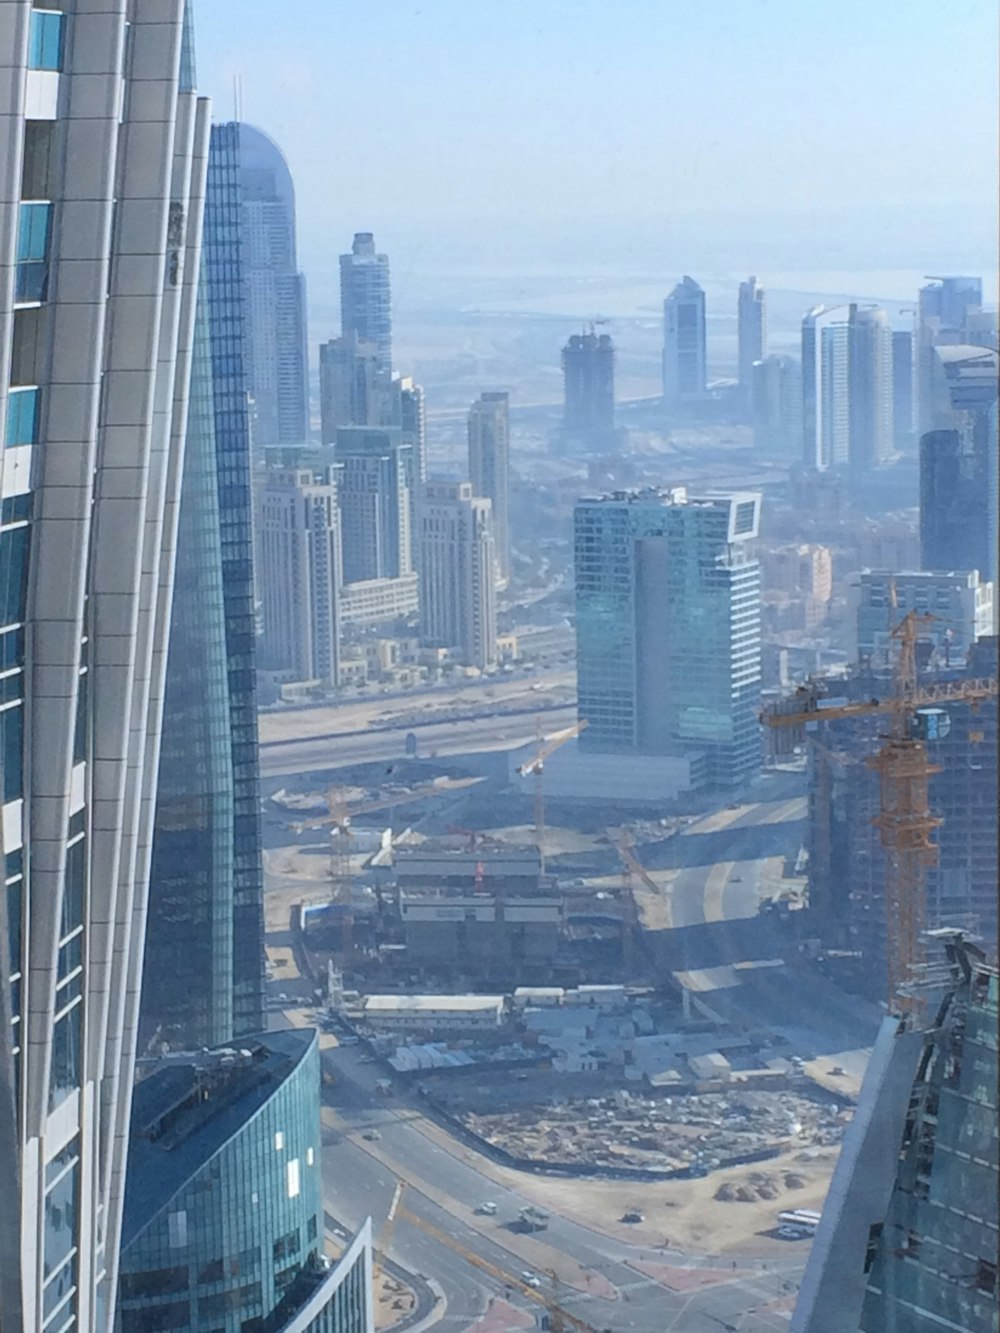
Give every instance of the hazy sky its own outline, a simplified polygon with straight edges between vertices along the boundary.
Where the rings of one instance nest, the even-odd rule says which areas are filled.
[[[241,76],[244,118],[272,134],[286,153],[297,187],[303,265],[343,248],[355,229],[373,229],[388,247],[419,236],[437,256],[462,243],[462,260],[501,244],[510,252],[614,263],[616,252],[678,271],[733,254],[735,268],[782,263],[816,268],[994,264],[997,194],[997,4],[992,0],[416,0],[195,0],[199,86],[215,98],[218,118],[232,116],[234,75]]]

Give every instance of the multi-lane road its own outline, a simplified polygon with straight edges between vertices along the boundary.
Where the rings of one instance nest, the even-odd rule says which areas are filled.
[[[662,897],[649,913],[654,927],[645,937],[659,960],[673,972],[679,984],[730,1021],[781,1033],[804,1055],[855,1050],[859,1074],[881,1018],[875,1007],[843,994],[802,960],[793,914],[786,921],[759,913],[760,900],[781,887],[783,863],[794,859],[805,833],[805,798],[795,792],[801,777],[778,774],[760,779],[752,800],[699,819],[669,840],[642,849],[641,861],[654,880],[662,883]]]
[[[575,673],[564,669],[535,676],[495,677],[449,689],[445,687],[359,699],[337,707],[279,710],[261,715],[261,775],[276,777],[401,758],[406,754],[407,737],[412,730],[421,756],[445,757],[458,754],[510,749],[535,739],[539,718],[546,732],[558,730],[576,722]]]
[[[555,1289],[559,1305],[597,1329],[633,1330],[637,1333],[700,1333],[721,1327],[745,1333],[768,1333],[787,1328],[787,1309],[803,1263],[799,1246],[775,1261],[741,1259],[735,1272],[732,1262],[631,1245],[554,1214],[546,1231],[532,1241],[511,1229],[510,1222],[530,1200],[487,1173],[487,1164],[461,1148],[426,1120],[419,1097],[387,1102],[375,1095],[376,1068],[365,1062],[357,1047],[340,1047],[323,1055],[335,1083],[326,1090],[324,1172],[328,1208],[349,1227],[372,1215],[378,1235],[399,1180],[406,1181],[405,1205],[393,1230],[389,1254],[405,1268],[430,1280],[440,1295],[433,1326],[464,1331],[497,1299],[538,1312],[538,1298]],[[475,1207],[486,1199],[498,1204],[496,1218],[475,1217]],[[543,1282],[536,1296],[524,1291],[523,1276],[534,1274]],[[556,1288],[549,1281],[550,1268],[559,1278]]]

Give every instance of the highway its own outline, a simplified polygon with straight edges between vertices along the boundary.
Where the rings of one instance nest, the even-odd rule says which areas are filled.
[[[417,1098],[381,1102],[373,1090],[379,1068],[367,1063],[357,1047],[338,1047],[322,1057],[336,1082],[325,1090],[323,1163],[327,1207],[350,1228],[372,1214],[378,1236],[398,1179],[408,1181],[404,1209],[396,1224],[389,1251],[396,1262],[436,1283],[444,1298],[435,1327],[466,1330],[498,1297],[537,1313],[537,1298],[529,1299],[519,1282],[522,1272],[537,1273],[548,1289],[547,1270],[552,1267],[559,1276],[559,1304],[595,1328],[647,1333],[694,1333],[726,1326],[743,1333],[768,1333],[787,1328],[787,1307],[804,1263],[800,1249],[767,1264],[744,1258],[735,1274],[731,1262],[630,1245],[553,1214],[548,1230],[535,1238],[523,1237],[510,1229],[510,1221],[529,1200],[476,1167],[477,1157],[449,1142],[439,1130],[432,1135]],[[640,1271],[642,1265],[661,1266],[664,1277],[683,1289],[694,1269],[713,1285],[678,1290]],[[438,1241],[406,1218],[409,1211],[449,1237],[451,1244]],[[473,1209],[487,1198],[499,1205],[496,1218],[474,1218]],[[506,1283],[460,1253],[461,1249],[509,1277]],[[361,1137],[375,1129],[377,1142]]]
[[[769,888],[780,888],[781,864],[797,852],[805,837],[805,798],[795,791],[802,778],[779,774],[762,778],[755,788],[753,802],[714,813],[696,821],[671,839],[641,849],[640,861],[653,878],[666,869],[658,927],[647,932],[647,939],[659,960],[672,971],[680,984],[731,1021],[780,1033],[803,1055],[870,1047],[880,1020],[878,1009],[840,991],[800,960],[793,922],[757,914],[762,878],[769,874]]]
[[[406,737],[411,728],[405,725],[390,730],[364,729],[344,735],[292,739],[262,747],[260,751],[260,772],[263,777],[294,775],[404,757]],[[423,725],[416,732],[421,758],[433,754],[437,757],[516,748],[535,739],[537,718],[541,717],[546,732],[565,728],[577,720],[575,703],[562,707],[507,716],[496,715]],[[536,696],[540,705],[547,703],[544,692]]]

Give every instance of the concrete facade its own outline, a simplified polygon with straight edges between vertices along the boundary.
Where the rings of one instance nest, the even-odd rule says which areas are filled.
[[[470,482],[431,482],[425,485],[420,513],[421,635],[427,646],[455,649],[463,664],[483,669],[497,664],[496,567],[491,504],[488,499],[474,496]]]
[[[594,450],[611,448],[615,441],[615,351],[611,336],[592,332],[571,336],[561,352],[564,387],[563,431],[566,446]]]
[[[262,659],[269,670],[291,673],[296,680],[318,680],[336,686],[339,676],[339,599],[342,582],[340,531],[337,485],[310,469],[271,469],[261,495],[258,529],[260,564],[258,575],[263,611]]]
[[[208,104],[193,92],[192,50],[183,1],[74,4],[71,14],[15,0],[0,7],[0,53],[6,90],[0,124],[0,419],[4,424],[0,566],[3,586],[2,835],[7,885],[0,931],[0,1146],[0,1308],[5,1331],[77,1328],[109,1333],[112,1325],[165,671],[209,132]]]

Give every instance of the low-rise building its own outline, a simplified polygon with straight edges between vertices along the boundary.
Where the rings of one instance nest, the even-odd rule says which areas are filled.
[[[532,897],[528,898],[498,897],[485,892],[466,897],[403,896],[399,899],[407,963],[430,969],[459,969],[471,973],[523,975],[523,969],[551,963],[555,958],[564,924],[564,907],[561,898]]]
[[[364,997],[362,1001],[362,1017],[366,1024],[374,1029],[431,1031],[444,1029],[461,1031],[500,1028],[505,1018],[505,997],[501,995],[441,995],[379,994]]]

